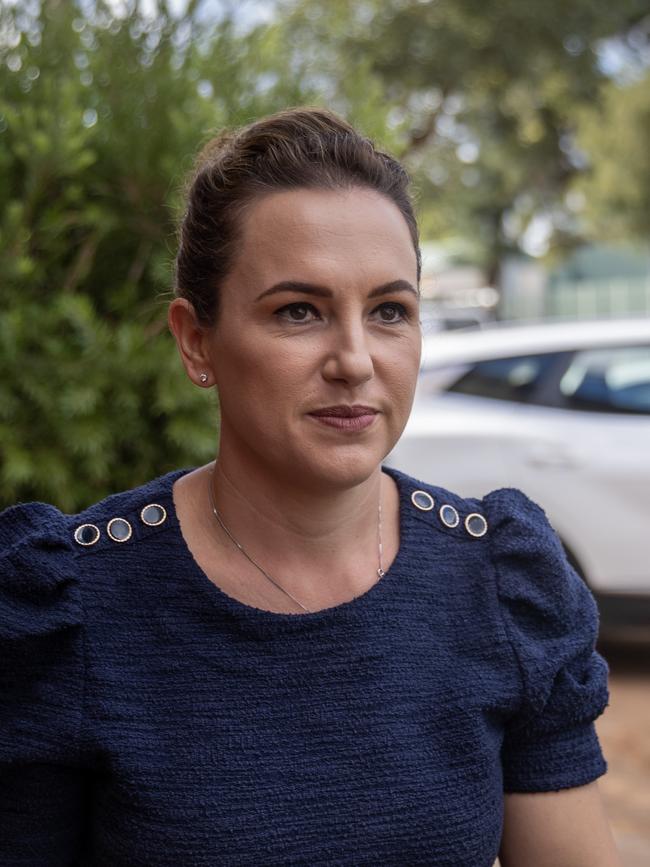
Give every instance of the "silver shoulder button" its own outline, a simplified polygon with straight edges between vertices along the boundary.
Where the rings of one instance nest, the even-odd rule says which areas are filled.
[[[435,502],[432,496],[427,492],[420,490],[416,490],[411,495],[411,501],[415,507],[422,511],[430,511],[435,507]]]
[[[148,526],[157,526],[163,523],[167,517],[166,509],[162,505],[155,503],[151,503],[143,507],[140,513],[140,517],[143,523]]]
[[[465,519],[464,523],[467,533],[476,538],[484,536],[487,532],[488,527],[487,522],[484,516],[478,513],[470,513]]]
[[[131,538],[132,532],[131,524],[125,519],[120,517],[115,517],[110,520],[107,525],[107,534],[113,541],[122,543],[127,541]]]
[[[74,532],[74,538],[77,543],[82,546],[92,546],[98,542],[101,534],[99,528],[95,525],[91,523],[84,523],[76,528]]]
[[[449,528],[455,528],[460,522],[459,512],[451,505],[445,504],[440,507],[439,513],[442,523]]]

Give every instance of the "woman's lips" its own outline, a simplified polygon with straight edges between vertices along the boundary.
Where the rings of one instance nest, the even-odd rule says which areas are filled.
[[[352,407],[348,408],[330,407],[308,414],[313,418],[320,423],[336,429],[348,431],[359,431],[367,428],[373,423],[377,415],[377,411],[369,407]]]

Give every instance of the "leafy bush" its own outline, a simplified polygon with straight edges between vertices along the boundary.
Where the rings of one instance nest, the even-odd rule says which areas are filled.
[[[109,492],[133,486],[174,467],[194,465],[215,456],[219,415],[213,398],[187,381],[166,323],[181,186],[199,145],[219,127],[244,122],[303,99],[299,69],[286,69],[273,25],[237,33],[231,20],[200,21],[195,3],[181,20],[165,8],[146,16],[133,5],[118,15],[104,2],[82,12],[75,2],[7,5],[0,12],[0,245],[0,505],[39,498],[73,511]]]

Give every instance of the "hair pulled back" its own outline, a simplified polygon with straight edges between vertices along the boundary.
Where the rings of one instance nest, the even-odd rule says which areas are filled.
[[[219,289],[233,264],[241,234],[242,219],[247,206],[265,194],[300,188],[333,190],[360,187],[377,191],[394,202],[405,218],[412,238],[417,260],[417,275],[419,283],[421,266],[417,224],[409,189],[409,176],[398,161],[375,148],[373,143],[336,115],[322,108],[303,107],[284,110],[235,130],[226,130],[210,141],[199,154],[187,193],[187,208],[181,224],[175,271],[175,294],[191,302],[201,324],[208,326],[215,324],[219,311]]]

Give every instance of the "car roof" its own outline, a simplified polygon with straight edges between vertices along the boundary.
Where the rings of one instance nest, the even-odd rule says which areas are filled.
[[[470,328],[423,335],[422,369],[458,362],[530,354],[643,343],[650,345],[650,315],[624,318],[607,318],[595,320],[550,320],[524,323],[520,321],[491,323],[481,328]]]

